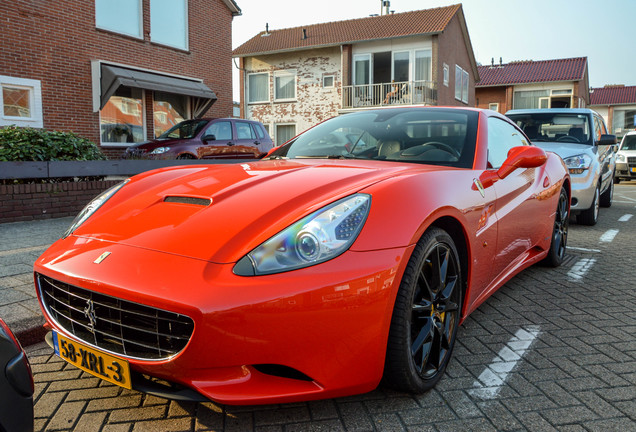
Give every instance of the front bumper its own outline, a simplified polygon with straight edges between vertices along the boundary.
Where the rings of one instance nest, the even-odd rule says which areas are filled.
[[[367,252],[348,252],[323,264],[282,274],[254,277],[239,277],[232,273],[233,264],[218,264],[123,245],[72,237],[56,242],[36,263],[34,271],[63,282],[115,297],[188,316],[194,321],[194,333],[184,349],[172,358],[156,360],[129,359],[132,371],[181,385],[194,390],[209,399],[228,404],[280,403],[341,396],[369,391],[376,387],[381,379],[393,303],[402,272],[411,250],[406,248]],[[74,337],[58,325],[43,307],[46,319],[59,333]],[[112,254],[100,264],[94,264],[95,258],[108,251]]]
[[[592,205],[596,189],[598,186],[598,176],[594,170],[590,169],[586,169],[582,174],[574,174],[570,173],[572,198],[571,203],[571,211],[574,212],[583,211],[589,209]]]
[[[631,180],[636,179],[636,162],[630,164],[626,162],[616,162],[616,172],[615,177],[625,180]]]

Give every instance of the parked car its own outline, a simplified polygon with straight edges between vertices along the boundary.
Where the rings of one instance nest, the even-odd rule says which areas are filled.
[[[34,427],[33,395],[34,391],[34,384],[31,369],[27,356],[14,334],[0,317],[0,431],[14,432],[33,431]]]
[[[622,139],[616,156],[616,170],[615,181],[617,184],[621,180],[636,180],[636,132],[632,131],[627,133]]]
[[[63,359],[92,374],[119,385],[170,398],[212,400],[227,404],[280,403],[342,396],[370,391],[384,379],[385,385],[414,393],[426,392],[441,379],[452,355],[458,327],[467,316],[516,273],[540,260],[554,267],[563,261],[567,240],[571,180],[562,159],[529,143],[519,128],[497,112],[467,108],[405,107],[354,112],[323,122],[289,141],[262,160],[248,163],[164,168],[135,176],[99,196],[83,210],[62,239],[53,244],[34,264],[36,287],[46,319],[54,331],[46,338]]]
[[[616,162],[614,148],[616,136],[608,134],[604,121],[598,113],[589,109],[536,109],[534,110],[513,110],[506,113],[526,134],[533,143],[545,150],[554,152],[563,158],[572,178],[572,200],[571,205],[572,213],[577,215],[577,222],[584,225],[596,225],[599,214],[599,206],[610,207],[613,197]]]
[[[125,150],[124,158],[181,159],[203,159],[212,158],[216,159],[227,158],[241,159],[257,158],[268,152],[273,147],[273,143],[262,123],[255,121],[230,118],[220,118],[218,119],[200,119],[186,120],[177,124],[154,140],[132,145]]]

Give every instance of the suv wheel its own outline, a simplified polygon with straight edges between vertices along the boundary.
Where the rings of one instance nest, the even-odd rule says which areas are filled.
[[[596,224],[598,220],[600,195],[599,186],[595,190],[593,202],[590,208],[581,212],[577,217],[577,221],[579,224],[591,226]]]

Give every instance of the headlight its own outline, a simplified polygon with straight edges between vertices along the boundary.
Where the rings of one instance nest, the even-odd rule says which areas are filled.
[[[149,153],[151,154],[162,154],[168,152],[170,149],[170,147],[158,147],[156,148]]]
[[[364,224],[369,212],[371,200],[370,194],[355,194],[327,206],[315,212],[282,231],[253,250],[240,260],[234,268],[234,273],[241,276],[263,275],[277,273],[310,266],[321,263],[336,257],[346,251],[356,239]]]
[[[566,165],[571,174],[582,174],[584,170],[588,169],[592,162],[592,158],[586,154],[582,154],[563,159]]]
[[[623,154],[619,154],[621,153],[617,154],[617,161],[620,162],[626,162],[626,156]]]
[[[70,226],[64,234],[63,238],[67,237],[81,225],[98,209],[120,189],[130,180],[126,178],[126,180],[110,188],[95,198],[87,205],[83,209],[75,218]]]

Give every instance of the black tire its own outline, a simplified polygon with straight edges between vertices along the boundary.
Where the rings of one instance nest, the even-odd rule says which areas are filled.
[[[185,153],[178,156],[177,159],[184,160],[193,160],[197,158],[192,155],[187,153]]]
[[[551,242],[548,254],[542,262],[545,265],[552,267],[557,267],[561,265],[564,259],[566,250],[569,225],[569,198],[566,189],[562,187],[557,206]]]
[[[608,188],[600,196],[600,206],[606,208],[607,208],[611,207],[613,198],[614,188],[615,181],[612,179]]]
[[[438,228],[431,228],[422,237],[416,246],[410,259],[401,282],[394,307],[388,341],[383,380],[384,385],[398,390],[414,393],[421,393],[433,388],[443,375],[451,357],[459,324],[463,297],[463,284],[457,250],[451,237],[444,231]]]
[[[614,177],[614,184],[619,184],[621,180],[620,178],[616,177]]]
[[[596,224],[598,220],[600,202],[600,197],[599,186],[595,190],[594,199],[592,204],[589,209],[583,211],[578,214],[577,219],[577,223],[584,225],[592,226]]]

